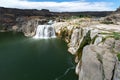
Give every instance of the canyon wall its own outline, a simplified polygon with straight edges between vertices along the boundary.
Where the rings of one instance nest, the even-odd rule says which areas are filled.
[[[54,24],[56,33],[57,33],[57,36],[65,40],[68,44],[68,51],[75,56],[76,56],[75,61],[77,63],[76,68],[76,73],[79,77],[79,80],[120,80],[120,25],[118,24],[103,24],[99,21],[88,18],[80,18],[82,19],[77,19],[69,20],[65,22],[59,22]]]
[[[112,11],[105,12],[107,11],[99,12],[61,12],[63,13],[59,12],[51,12],[48,10],[44,9],[40,10],[32,9],[24,9],[8,8],[0,7],[0,32],[6,31],[10,31],[23,32],[25,35],[26,36],[30,37],[34,35],[35,35],[36,27],[41,24],[44,24],[50,20],[60,21],[64,21],[64,20],[69,18],[73,16],[75,16],[80,17],[86,15],[84,16],[89,16],[102,17],[112,13]]]
[[[120,80],[120,8],[118,8],[118,10],[112,14],[108,16],[107,15],[104,19],[102,18],[97,19],[93,18],[87,18],[75,19],[69,20],[65,22],[61,22],[57,23],[54,24],[57,35],[68,43],[68,51],[76,57],[75,60],[76,64],[77,62],[75,73],[79,76],[79,80]]]

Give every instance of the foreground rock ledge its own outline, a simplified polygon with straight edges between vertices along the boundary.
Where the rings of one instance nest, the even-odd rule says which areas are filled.
[[[89,19],[76,19],[68,21],[56,23],[54,24],[57,35],[63,39],[68,43],[68,51],[74,55],[76,56],[75,62],[77,63],[76,68],[76,74],[80,75],[79,76],[79,80],[120,80],[120,63],[118,55],[120,54],[120,25],[110,24],[102,24],[96,21],[92,21]]]

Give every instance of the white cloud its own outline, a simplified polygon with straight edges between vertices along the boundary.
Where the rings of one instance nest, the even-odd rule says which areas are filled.
[[[1,0],[0,2],[0,6],[5,7],[13,8],[28,9],[40,9],[38,10],[43,9],[49,9],[51,11],[63,12],[68,11],[68,12],[81,11],[108,11],[113,10],[112,7],[113,3],[107,2],[87,2],[83,0],[74,1],[64,2],[31,2],[27,0]]]

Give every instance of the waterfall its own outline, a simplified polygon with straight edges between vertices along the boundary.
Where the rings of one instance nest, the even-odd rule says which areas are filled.
[[[53,25],[38,25],[36,32],[36,36],[35,34],[34,38],[39,38],[43,39],[50,38],[55,38],[55,36],[56,38],[54,29]]]

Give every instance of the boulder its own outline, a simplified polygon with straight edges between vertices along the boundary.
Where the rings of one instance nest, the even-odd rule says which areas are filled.
[[[80,61],[82,61],[81,68],[79,72],[79,80],[112,80],[114,68],[116,59],[113,53],[110,53],[112,52],[108,49],[104,47],[100,47],[95,45],[89,45],[85,47],[84,47],[82,56],[82,60]]]
[[[97,49],[101,50],[101,48],[99,49],[98,47],[94,46],[90,45],[92,46],[86,46],[83,51],[82,59],[81,62],[82,60],[81,68],[79,72],[79,80],[102,80],[103,78],[103,73],[102,75],[103,71],[103,68],[102,63],[98,60],[97,55],[97,53],[93,50]]]

